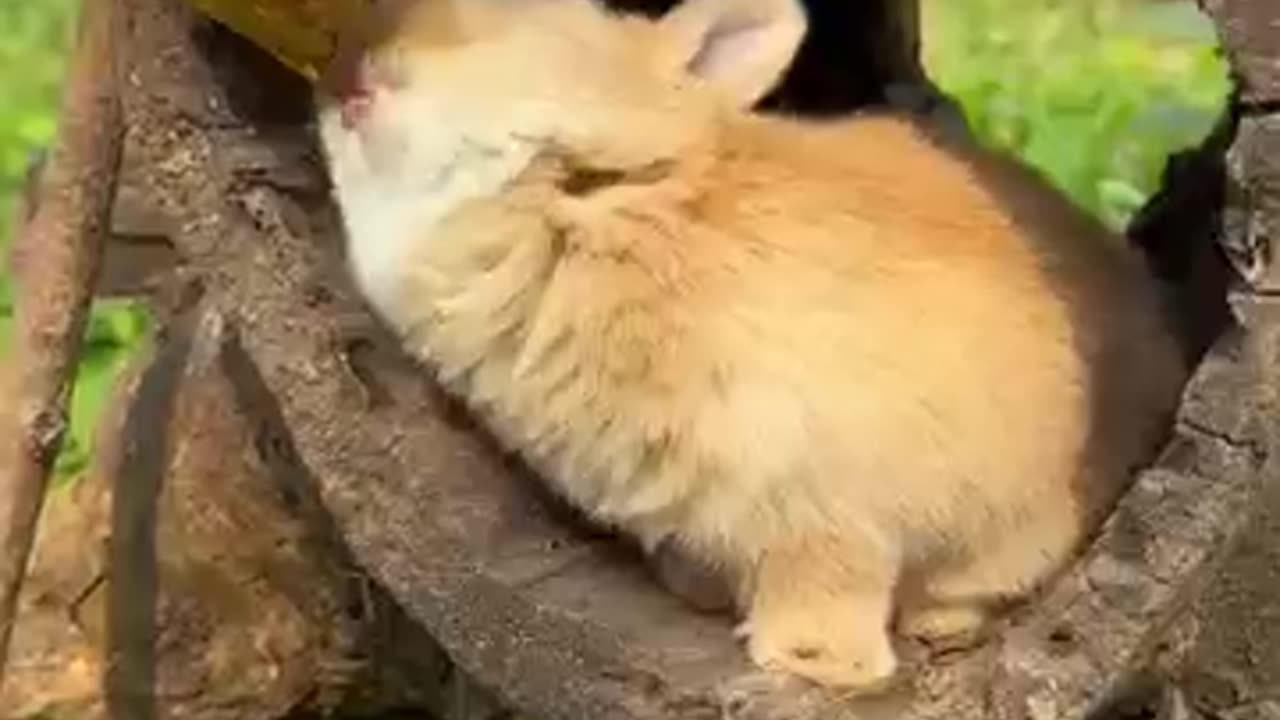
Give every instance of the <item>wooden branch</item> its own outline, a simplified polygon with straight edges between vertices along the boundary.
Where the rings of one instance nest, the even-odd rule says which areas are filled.
[[[66,410],[100,260],[122,147],[123,122],[117,82],[115,42],[124,32],[122,0],[85,0],[81,13],[79,37],[64,95],[59,135],[40,183],[40,195],[35,214],[21,228],[17,239],[23,270],[17,280],[15,338],[6,377],[12,387],[0,412],[0,684],[17,606],[50,473],[67,424]]]

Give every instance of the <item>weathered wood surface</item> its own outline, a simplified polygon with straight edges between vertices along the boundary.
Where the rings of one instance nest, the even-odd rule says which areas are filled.
[[[622,544],[582,527],[466,422],[397,350],[356,301],[342,269],[334,214],[308,123],[306,89],[244,44],[195,18],[174,0],[137,0],[131,85],[126,105],[132,123],[127,152],[134,180],[168,228],[185,276],[204,290],[198,314],[221,328],[221,341],[240,358],[232,385],[258,388],[254,422],[287,443],[279,461],[312,488],[357,562],[448,650],[463,670],[498,691],[509,704],[544,720],[667,718],[770,720],[905,718],[1030,720],[1104,717],[1123,700],[1169,715],[1194,712],[1179,681],[1199,668],[1200,629],[1222,622],[1211,594],[1196,602],[1245,529],[1258,527],[1277,478],[1277,407],[1262,388],[1275,378],[1274,327],[1265,297],[1240,300],[1242,327],[1219,340],[1189,388],[1175,434],[1157,467],[1144,472],[1092,549],[1036,606],[1012,618],[1007,632],[978,651],[936,660],[910,686],[872,701],[853,702],[751,673],[731,638],[727,619],[693,614],[662,592]],[[1234,211],[1255,222],[1278,197],[1256,147],[1239,138],[1227,172]],[[870,91],[844,87],[846,103],[883,99],[886,76]],[[1255,237],[1229,212],[1224,222],[1227,243]],[[798,75],[778,103],[794,105],[809,81]],[[1221,0],[1219,14],[1237,4]]]
[[[1280,30],[1274,0],[1197,0],[1198,4],[1214,19],[1233,66],[1241,82],[1241,97],[1248,104],[1280,103],[1280,66],[1277,62],[1277,40]]]
[[[356,567],[319,504],[313,488],[284,461],[288,443],[255,422],[259,388],[230,380],[243,360],[213,315],[195,316],[188,297],[179,317],[167,323],[157,354],[143,353],[120,379],[109,415],[98,428],[91,470],[73,486],[53,493],[46,508],[14,639],[12,669],[0,694],[0,718],[14,718],[263,720],[300,716],[379,717],[382,711],[415,709],[430,716],[490,720],[482,711],[458,716],[459,701],[480,709],[495,705],[482,692],[453,675],[445,652]]]
[[[1214,19],[1239,82],[1238,132],[1227,156],[1228,199],[1225,246],[1235,267],[1254,289],[1267,293],[1280,292],[1280,162],[1280,6],[1271,0],[1200,0],[1200,4]]]
[[[16,282],[13,347],[5,367],[5,405],[0,411],[0,685],[3,681],[10,635],[51,473],[68,423],[68,406],[93,292],[98,277],[122,150],[124,133],[117,43],[122,39],[124,10],[113,0],[86,4],[80,16],[79,35],[63,97],[61,121],[46,171],[40,175],[40,206],[22,208],[31,213],[17,226],[16,253],[27,256]]]
[[[1245,105],[1236,138],[1228,153],[1229,201],[1225,245],[1235,268],[1255,290],[1265,293],[1280,293],[1280,207],[1280,112],[1268,112]]]
[[[1262,374],[1251,394],[1257,426],[1215,423],[1224,442],[1258,451],[1259,424],[1271,435],[1270,458],[1259,470],[1257,494],[1240,519],[1240,532],[1220,549],[1222,557],[1200,581],[1202,592],[1186,597],[1187,606],[1165,636],[1166,648],[1156,666],[1177,687],[1183,717],[1211,720],[1275,720],[1280,718],[1280,467],[1276,463],[1275,424],[1280,421],[1280,350],[1275,333],[1280,324],[1280,155],[1280,4],[1266,0],[1202,0],[1202,5],[1214,18],[1241,83],[1239,103],[1235,109],[1238,123],[1223,164],[1224,205],[1220,233],[1226,255],[1248,294],[1244,315],[1262,332],[1254,332],[1255,361]]]

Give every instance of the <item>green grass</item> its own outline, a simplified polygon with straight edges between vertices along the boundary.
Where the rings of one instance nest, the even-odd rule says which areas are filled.
[[[925,0],[927,62],[934,79],[961,102],[977,134],[986,142],[1012,151],[1040,168],[1080,204],[1118,228],[1155,189],[1167,153],[1199,142],[1214,122],[1229,86],[1210,26],[1187,2],[1149,3],[1138,0]],[[0,0],[0,251],[7,244],[13,200],[33,149],[46,145],[54,134],[58,88],[73,23],[75,0]],[[71,411],[73,428],[58,466],[62,477],[73,477],[86,461],[93,425],[117,372],[147,337],[146,315],[131,304],[103,303],[95,307]],[[0,350],[4,347],[11,322],[11,291],[0,272]]]
[[[1224,104],[1229,85],[1226,63],[1217,50],[1212,24],[1189,2],[1152,2],[1140,0],[924,0],[926,63],[934,80],[961,103],[977,136],[991,145],[1011,151],[1038,168],[1081,205],[1119,229],[1158,187],[1161,170],[1169,153],[1198,143],[1211,129]]]
[[[7,257],[15,201],[33,151],[47,145],[54,135],[60,82],[65,69],[66,50],[73,36],[76,0],[0,0],[0,251]],[[117,301],[97,303],[91,316],[75,391],[70,407],[71,427],[57,466],[59,478],[74,478],[87,462],[94,425],[118,373],[147,336],[147,318],[144,310],[135,304]],[[10,280],[0,271],[0,352],[8,345],[12,322],[12,292]]]

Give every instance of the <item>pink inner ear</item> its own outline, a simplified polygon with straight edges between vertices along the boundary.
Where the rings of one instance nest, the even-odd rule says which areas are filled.
[[[694,57],[687,63],[689,72],[697,76],[710,79],[720,78],[734,69],[753,62],[754,57],[767,42],[767,36],[771,29],[768,24],[757,22],[739,22],[737,23],[725,23],[714,28],[705,38],[702,46]]]

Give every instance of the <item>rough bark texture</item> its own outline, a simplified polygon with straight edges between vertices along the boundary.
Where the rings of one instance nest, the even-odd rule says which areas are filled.
[[[1280,101],[1280,73],[1277,69],[1277,31],[1275,3],[1270,0],[1198,0],[1198,4],[1213,17],[1240,82],[1241,98],[1248,104],[1273,104]]]
[[[188,316],[173,324],[156,357],[146,356],[122,378],[113,413],[100,427],[92,471],[72,488],[56,491],[46,509],[14,640],[12,673],[0,697],[0,717],[151,718],[241,719],[286,717],[289,713],[359,713],[362,717],[390,709],[441,713],[460,692],[484,702],[483,693],[449,678],[447,655],[356,568],[318,506],[313,491],[278,460],[288,442],[249,420],[258,399],[230,381],[242,361],[217,315],[205,315],[194,329]]]
[[[1208,355],[1192,380],[1167,449],[1136,481],[1090,549],[1031,606],[1009,618],[993,640],[977,650],[926,660],[921,648],[904,648],[915,669],[912,681],[882,697],[853,701],[750,671],[725,618],[694,614],[661,590],[626,546],[587,527],[540,492],[536,480],[502,454],[429,384],[360,306],[342,269],[335,217],[310,129],[306,88],[253,48],[194,16],[175,0],[136,0],[131,49],[126,182],[116,205],[115,234],[127,244],[162,249],[182,287],[200,287],[159,355],[179,358],[147,371],[160,391],[121,460],[128,467],[113,516],[111,566],[131,579],[108,590],[110,648],[117,654],[109,695],[116,717],[221,716],[178,712],[184,679],[168,665],[201,662],[220,641],[217,631],[190,647],[164,643],[168,619],[181,616],[234,637],[244,629],[209,599],[221,596],[198,582],[165,584],[163,568],[199,564],[233,597],[287,597],[294,603],[271,642],[343,657],[362,637],[336,609],[350,599],[333,575],[359,569],[431,637],[402,642],[413,657],[379,657],[376,665],[420,679],[454,662],[461,671],[427,683],[425,705],[447,720],[498,717],[474,681],[495,688],[504,703],[541,720],[688,719],[789,720],[1021,720],[1280,717],[1277,563],[1280,544],[1280,316],[1268,292],[1276,281],[1270,238],[1280,222],[1280,130],[1269,93],[1280,86],[1280,7],[1269,0],[1208,0],[1245,80],[1242,103],[1203,149],[1170,168],[1168,188],[1136,226],[1134,236],[1181,287]],[[913,18],[889,12],[906,4],[814,1],[815,37],[769,106],[819,114],[887,100],[927,111],[940,107],[916,83]],[[238,717],[272,718],[289,677],[260,686],[249,671],[227,692],[257,695]],[[1234,293],[1233,326],[1221,336],[1228,274],[1217,243],[1252,284]],[[167,531],[162,510],[173,497],[188,497],[200,510]],[[208,555],[207,539],[241,537],[244,545]],[[660,10],[669,0],[618,0],[632,9]],[[270,537],[308,552],[276,559]],[[146,279],[123,271],[109,287],[136,288]],[[190,547],[169,564],[162,537]],[[260,670],[271,662],[250,652],[235,665]]]
[[[1266,0],[1204,0],[1203,7],[1213,15],[1242,82],[1237,131],[1225,156],[1222,175],[1227,196],[1220,230],[1228,258],[1243,280],[1247,300],[1243,314],[1256,329],[1252,341],[1262,377],[1252,392],[1259,419],[1254,425],[1218,424],[1223,442],[1271,454],[1259,472],[1254,498],[1237,520],[1241,531],[1220,549],[1222,558],[1202,580],[1203,593],[1187,597],[1187,606],[1166,637],[1168,648],[1158,665],[1179,690],[1186,716],[1211,720],[1273,720],[1280,717],[1280,472],[1276,428],[1280,420],[1280,296],[1280,258],[1276,257],[1280,238],[1280,6]]]
[[[87,3],[81,17],[80,34],[64,96],[60,133],[40,185],[40,204],[20,227],[17,242],[24,259],[16,300],[16,334],[5,391],[7,404],[0,416],[0,684],[3,680],[9,639],[53,461],[58,453],[66,423],[66,410],[92,291],[97,278],[123,139],[122,113],[117,82],[117,43],[125,33],[122,7],[114,0]]]
[[[1240,122],[1238,133],[1227,155],[1228,173],[1231,202],[1227,219],[1226,247],[1235,268],[1255,290],[1265,293],[1280,293],[1280,259],[1276,256],[1280,248],[1280,113],[1270,106],[1245,104]]]

